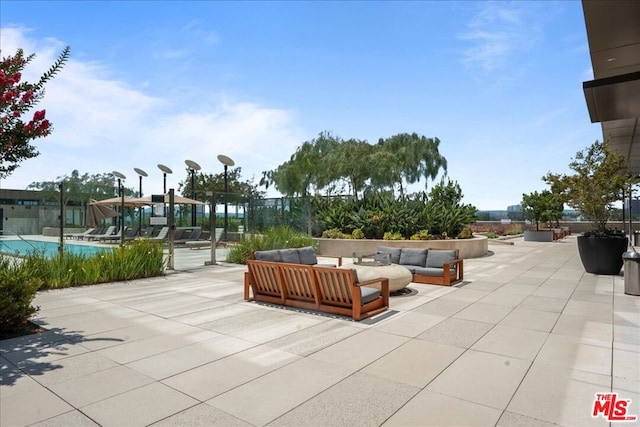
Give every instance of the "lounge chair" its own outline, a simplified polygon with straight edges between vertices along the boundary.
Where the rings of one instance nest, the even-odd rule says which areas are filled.
[[[174,236],[174,244],[184,244],[188,241],[194,241],[199,240],[203,230],[199,227],[193,227],[195,228],[180,229],[176,230],[176,234]]]
[[[116,233],[109,235],[104,235],[99,237],[98,240],[100,241],[107,242],[111,242],[117,240],[119,241],[121,237],[122,230],[123,229],[119,228]]]
[[[200,235],[199,240],[190,240],[185,242],[185,247],[188,247],[190,249],[198,249],[202,248],[211,247],[211,236],[209,231],[203,231]]]
[[[169,227],[167,226],[166,226],[161,229],[157,236],[153,237],[150,237],[149,240],[154,241],[163,241],[167,239],[169,231]]]
[[[102,226],[94,228],[89,234],[76,236],[76,239],[80,240],[84,240],[86,237],[87,239],[90,237],[96,235],[104,234],[107,228],[108,227]]]
[[[80,239],[85,236],[93,232],[96,228],[94,226],[93,228],[89,228],[86,230],[82,232],[78,233],[68,233],[64,234],[64,238],[67,239]]]
[[[137,235],[140,227],[134,227],[125,229],[124,241],[129,241],[134,240]],[[107,243],[117,243],[121,241],[122,237],[119,231],[117,234],[110,236],[103,237],[102,240]]]
[[[88,240],[98,240],[107,236],[111,236],[113,235],[116,228],[115,226],[109,226],[103,234],[92,234],[85,236]]]

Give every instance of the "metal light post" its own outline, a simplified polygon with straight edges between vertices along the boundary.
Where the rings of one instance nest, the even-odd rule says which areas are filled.
[[[142,188],[142,179],[143,177],[147,177],[148,175],[145,171],[139,168],[134,168],[134,170],[139,176],[139,197],[143,197]],[[143,213],[144,211],[142,206],[138,208],[139,212],[139,231],[140,233],[142,229]]]
[[[125,198],[124,189],[121,183],[121,180],[126,180],[126,176],[118,171],[113,171],[113,175],[118,178],[118,190],[121,197],[121,211],[120,224],[121,246],[124,246],[124,212]]]
[[[59,240],[59,244],[58,249],[60,257],[62,257],[64,250],[64,231],[63,229],[65,221],[64,198],[64,181],[61,181],[58,186],[60,193],[60,214],[59,221],[60,227]]]
[[[234,166],[235,162],[227,156],[221,154],[217,156],[218,160],[224,165],[224,240],[227,241],[228,223],[228,206],[227,202],[228,194],[228,166]]]
[[[196,200],[195,181],[195,172],[201,169],[200,165],[194,161],[190,160],[185,160],[185,163],[189,169],[191,179],[192,199]],[[191,226],[194,227],[196,226],[196,209],[195,205],[192,205],[192,222]]]

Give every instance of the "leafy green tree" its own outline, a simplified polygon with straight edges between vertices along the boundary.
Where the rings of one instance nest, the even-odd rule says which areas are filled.
[[[63,201],[65,206],[70,204],[86,206],[90,199],[100,200],[117,196],[118,194],[116,179],[111,173],[97,174],[91,174],[86,173],[82,174],[77,170],[73,170],[70,175],[57,177],[55,181],[50,181],[34,182],[28,185],[27,189],[40,191],[40,200],[58,202],[60,198],[59,187],[59,183],[63,183],[64,192]],[[124,187],[125,195],[130,196],[138,194],[133,189]]]
[[[476,220],[475,214],[477,210],[476,206],[462,203],[463,195],[461,188],[458,183],[447,179],[446,184],[444,178],[437,185],[433,187],[429,194],[429,200],[427,204],[427,208],[432,214],[430,233],[436,235],[440,235],[452,237],[456,237],[463,231],[464,227],[475,222]]]
[[[374,186],[384,188],[397,188],[401,197],[405,195],[405,184],[413,184],[424,178],[426,189],[428,179],[434,179],[441,170],[446,173],[447,167],[447,161],[438,151],[440,140],[436,138],[428,138],[424,136],[420,136],[416,133],[402,133],[386,139],[381,138],[378,142],[372,162],[372,172],[371,176]]]
[[[338,176],[346,180],[350,189],[350,194],[352,194],[355,200],[359,200],[359,194],[363,193],[370,178],[371,160],[373,152],[373,146],[362,140],[350,139],[337,145],[331,157],[331,163],[336,168],[336,172]]]
[[[608,232],[606,225],[613,210],[613,203],[622,199],[623,192],[628,190],[634,182],[633,178],[628,172],[626,158],[621,154],[610,150],[606,142],[595,141],[591,146],[577,153],[575,157],[569,164],[574,173],[570,175],[548,173],[542,180],[551,186],[551,191],[559,195],[560,199],[571,207],[580,211],[592,224],[597,233],[603,234]]]
[[[70,47],[67,46],[48,71],[44,73],[36,83],[21,82],[23,69],[34,59],[35,53],[25,57],[22,49],[18,49],[15,55],[0,59],[0,179],[4,178],[13,172],[18,166],[21,161],[34,157],[39,154],[36,149],[31,143],[35,139],[48,136],[52,131],[51,123],[46,118],[46,110],[35,111],[31,119],[27,120],[22,118],[44,97],[44,85],[62,69],[70,54]]]
[[[379,193],[397,188],[402,198],[405,193],[405,186],[417,182],[423,178],[427,181],[436,177],[441,171],[446,173],[447,161],[438,151],[439,138],[426,138],[415,133],[409,134],[399,134],[387,139],[380,139],[377,145],[372,145],[363,140],[351,139],[345,141],[327,132],[321,132],[318,137],[310,141],[305,141],[287,161],[274,170],[264,172],[260,185],[267,187],[274,184],[278,191],[287,196],[300,196],[317,195],[324,189],[326,196],[344,187],[344,182],[348,186],[351,194],[356,200],[366,193]]]
[[[301,196],[305,197],[312,194],[317,194],[320,190],[328,187],[341,178],[334,160],[335,151],[341,142],[340,138],[334,136],[328,132],[321,132],[318,137],[310,141],[305,141],[288,160],[273,171],[263,173],[263,178],[259,184],[267,187],[273,184],[278,191],[287,196]]]
[[[539,230],[539,222],[547,222],[553,219],[557,219],[562,216],[563,208],[563,204],[550,190],[544,190],[539,193],[536,191],[532,193],[523,195],[521,206],[525,219],[535,221],[536,225],[536,230]]]

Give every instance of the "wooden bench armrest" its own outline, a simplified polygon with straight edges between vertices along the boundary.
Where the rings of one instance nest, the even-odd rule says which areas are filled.
[[[358,286],[366,286],[372,284],[387,282],[389,281],[389,279],[385,277],[381,277],[377,278],[371,279],[364,281],[356,282],[355,285]]]
[[[443,268],[451,268],[451,265],[455,264],[459,264],[462,263],[463,259],[453,259],[455,260],[450,260],[446,262],[443,263]]]
[[[380,290],[382,298],[383,298],[384,304],[387,308],[389,305],[389,294],[390,296],[389,279],[386,277],[381,277],[355,283],[355,286],[364,286],[376,283],[380,283]]]
[[[316,257],[319,258],[335,258],[339,261],[337,261],[337,265],[338,267],[342,266],[342,256],[336,255],[320,255],[316,254]]]

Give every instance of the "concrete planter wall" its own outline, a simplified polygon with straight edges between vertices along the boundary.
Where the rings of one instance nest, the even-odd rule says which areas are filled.
[[[553,230],[525,230],[524,235],[524,241],[541,242],[553,242],[553,238],[554,234]]]
[[[477,236],[471,239],[427,240],[386,240],[364,239],[329,239],[321,238],[315,239],[319,242],[318,251],[318,255],[337,255],[345,257],[351,257],[354,252],[361,253],[375,253],[377,246],[383,246],[405,248],[426,248],[449,249],[459,249],[461,258],[466,259],[484,257],[488,252],[488,239],[484,236]]]

